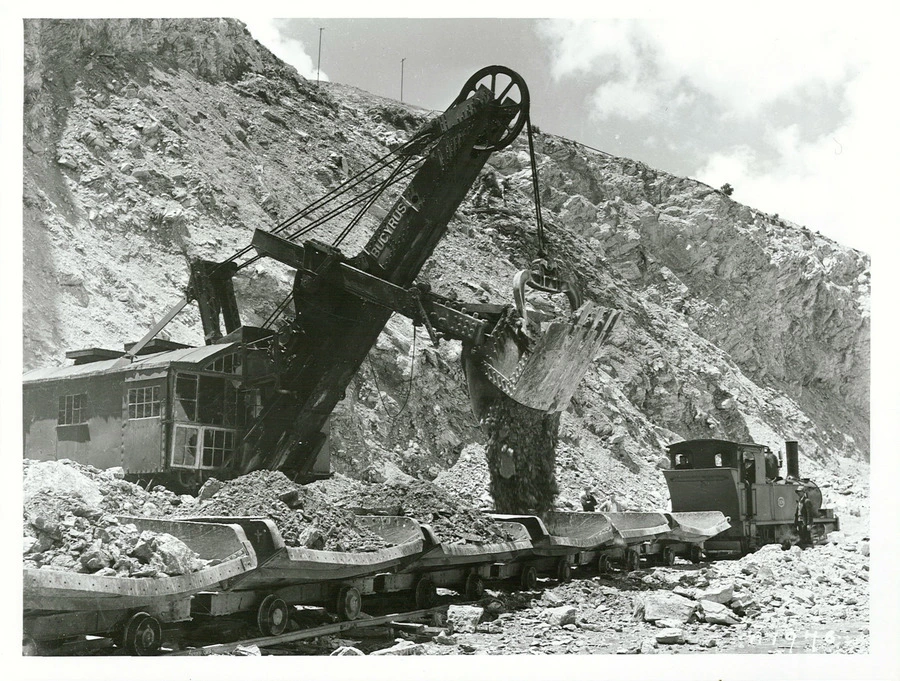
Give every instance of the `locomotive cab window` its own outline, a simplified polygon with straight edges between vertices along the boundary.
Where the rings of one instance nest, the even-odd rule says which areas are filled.
[[[74,425],[87,423],[87,394],[74,394],[59,397],[58,408],[58,425]]]

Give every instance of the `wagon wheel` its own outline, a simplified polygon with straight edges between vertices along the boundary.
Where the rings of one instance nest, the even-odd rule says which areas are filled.
[[[350,586],[344,586],[339,590],[336,602],[336,612],[341,619],[345,621],[351,621],[356,619],[360,615],[362,601],[360,592],[357,588]]]
[[[427,577],[421,577],[417,582],[415,586],[414,593],[415,605],[421,609],[430,608],[435,604],[437,596],[436,588],[432,580]]]
[[[537,571],[534,565],[529,565],[523,567],[520,577],[520,585],[523,590],[527,591],[531,591],[535,589],[537,585]]]
[[[671,566],[675,564],[676,556],[675,548],[667,546],[668,547],[664,547],[662,554],[662,564],[667,566]]]
[[[609,556],[603,553],[598,559],[598,574],[609,574],[611,570],[611,562]]]
[[[284,601],[273,594],[269,594],[262,601],[257,610],[257,625],[261,633],[266,636],[276,636],[282,634],[285,630],[289,621],[290,614],[288,607]]]
[[[640,569],[641,562],[640,561],[640,554],[635,550],[626,550],[625,561],[625,566],[628,571],[635,571]]]
[[[121,633],[121,644],[129,655],[143,656],[151,655],[158,651],[161,645],[161,627],[158,620],[145,612],[138,612],[131,617],[125,625]]]
[[[696,545],[692,545],[689,550],[689,558],[690,562],[696,564],[701,562],[702,556],[702,549]]]
[[[470,600],[478,600],[483,596],[485,587],[483,579],[476,572],[472,571],[467,576],[465,581],[464,592],[465,597]]]
[[[454,104],[463,102],[476,92],[481,85],[488,88],[494,96],[494,105],[509,110],[516,112],[498,140],[474,146],[475,149],[485,151],[496,151],[509,145],[517,136],[525,125],[529,112],[530,96],[524,80],[519,74],[504,66],[493,65],[479,69],[464,85]]]
[[[571,578],[571,566],[566,558],[561,558],[557,564],[556,575],[558,582],[568,582]]]

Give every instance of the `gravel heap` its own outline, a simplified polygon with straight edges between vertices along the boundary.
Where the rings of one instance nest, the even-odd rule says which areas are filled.
[[[669,568],[658,568],[640,578],[642,585],[655,590],[642,592],[635,602],[635,612],[648,621],[663,615],[679,614],[678,621],[666,624],[682,630],[686,638],[715,636],[724,630],[733,630],[718,637],[744,649],[759,650],[766,647],[792,650],[796,652],[865,652],[869,622],[869,539],[851,539],[838,532],[829,535],[828,543],[803,549],[795,545],[785,552],[776,544],[763,546],[758,551],[733,561],[718,561],[696,572]]]
[[[184,506],[193,503],[194,499],[188,495],[177,495],[159,484],[149,491],[124,479],[124,473],[120,467],[103,470],[66,459],[57,461],[36,461],[25,459],[24,464],[24,484],[26,501],[34,494],[39,494],[46,490],[70,490],[80,495],[84,502],[101,510],[105,513],[154,517],[173,515],[181,512]]]
[[[493,509],[493,501],[490,497],[489,488],[489,473],[488,466],[485,456],[485,447],[480,444],[472,443],[463,447],[458,459],[450,468],[439,473],[433,482],[467,503],[482,509]]]
[[[559,414],[548,415],[524,406],[505,396],[500,396],[492,405],[482,423],[488,435],[486,454],[490,476],[490,493],[493,498],[495,511],[503,513],[531,513],[540,515],[551,509],[555,498],[559,491],[555,475],[556,451],[560,418]]]
[[[539,594],[524,592],[486,592],[502,600],[501,614],[494,620],[486,607],[474,633],[454,632],[452,638],[424,643],[425,655],[470,654],[605,654],[790,653],[848,654],[869,652],[868,539],[833,532],[827,545],[784,551],[776,544],[739,559],[693,565],[680,561],[673,568],[645,565],[644,569],[544,586]]]
[[[507,541],[513,538],[489,517],[433,483],[422,480],[389,480],[383,483],[361,486],[355,491],[347,491],[340,502],[344,506],[366,512],[410,517],[421,523],[428,524],[444,544],[487,543]]]
[[[25,498],[23,518],[23,568],[47,569],[123,577],[160,577],[194,572],[214,563],[201,558],[180,540],[170,534],[139,530],[134,524],[122,524],[114,514],[139,508],[157,512],[160,506],[175,507],[172,503],[177,497],[163,491],[146,492],[140,488],[115,477],[115,472],[103,472],[68,461],[31,462],[25,461]]]
[[[190,509],[190,515],[199,516],[265,516],[274,520],[288,546],[300,546],[320,550],[359,552],[375,551],[390,546],[384,539],[358,524],[353,513],[335,506],[323,493],[291,482],[283,473],[277,471],[259,470],[227,482],[208,499],[202,500]]]

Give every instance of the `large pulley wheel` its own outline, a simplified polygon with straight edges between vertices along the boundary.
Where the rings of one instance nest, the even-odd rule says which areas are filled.
[[[125,625],[121,633],[120,641],[124,649],[129,655],[142,656],[152,655],[160,649],[162,639],[160,622],[146,612],[140,612],[133,615]]]
[[[273,594],[269,594],[263,600],[257,610],[257,625],[260,632],[265,636],[276,636],[282,634],[286,629],[289,619],[289,610],[287,605],[284,601]]]
[[[414,593],[415,604],[417,608],[424,609],[433,607],[437,599],[436,587],[431,579],[427,577],[422,577],[416,582]]]
[[[483,578],[473,571],[468,574],[465,581],[464,590],[465,597],[469,600],[479,600],[484,594],[485,587]]]
[[[336,611],[339,617],[345,621],[350,621],[354,620],[360,615],[362,602],[361,594],[357,588],[350,586],[345,586],[339,590],[336,603]]]
[[[530,97],[526,83],[519,74],[504,66],[492,65],[483,68],[473,74],[463,87],[454,104],[461,103],[478,91],[479,87],[484,86],[490,90],[493,96],[494,105],[503,109],[507,109],[514,114],[498,139],[475,145],[475,149],[483,151],[496,151],[506,147],[518,136],[525,124],[529,113]]]

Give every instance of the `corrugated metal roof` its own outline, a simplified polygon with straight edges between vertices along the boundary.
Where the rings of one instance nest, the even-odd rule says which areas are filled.
[[[27,383],[108,373],[131,372],[136,370],[163,367],[175,363],[197,364],[205,362],[219,354],[225,354],[236,347],[239,343],[226,343],[187,348],[135,357],[133,362],[114,369],[117,359],[99,361],[78,365],[59,367],[39,368],[26,372],[23,376],[23,383]]]

